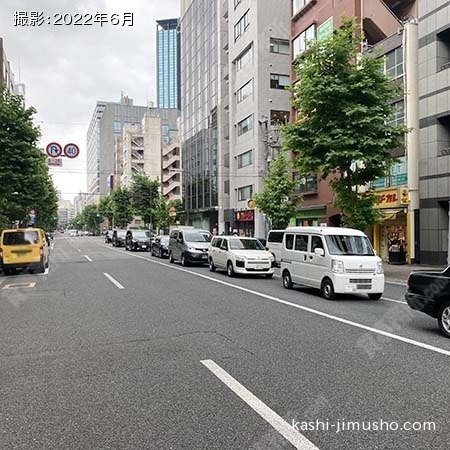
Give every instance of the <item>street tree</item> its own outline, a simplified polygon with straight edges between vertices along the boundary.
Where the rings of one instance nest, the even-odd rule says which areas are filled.
[[[98,211],[103,217],[108,219],[109,222],[112,222],[114,215],[112,198],[111,194],[107,196],[102,198],[99,203],[98,206]]]
[[[90,231],[96,234],[98,234],[100,230],[100,225],[103,220],[103,218],[99,211],[98,206],[94,204],[91,204],[86,206],[83,210],[81,214],[82,218],[82,223],[85,230]]]
[[[169,225],[172,225],[176,223],[185,224],[186,218],[186,214],[184,204],[182,200],[180,199],[177,199],[173,200],[169,200],[167,203],[168,208],[175,208],[176,214],[175,216],[170,216],[169,219]]]
[[[403,146],[406,127],[390,124],[393,114],[392,101],[401,94],[400,88],[393,84],[383,69],[384,59],[358,54],[363,37],[353,20],[343,19],[343,25],[328,39],[311,45],[307,51],[296,59],[295,68],[299,81],[291,87],[294,108],[298,111],[296,123],[287,125],[283,131],[285,147],[295,153],[294,166],[301,174],[319,173],[322,179],[333,178],[330,183],[335,195],[335,204],[342,212],[344,225],[364,229],[378,221],[380,213],[374,206],[375,194],[368,188],[369,183],[384,175],[397,160],[388,151]]]
[[[294,185],[290,168],[290,164],[283,150],[276,159],[271,163],[268,174],[264,180],[264,189],[259,193],[255,194],[254,198],[257,208],[268,216],[271,222],[272,228],[280,228],[284,229],[289,223],[290,218],[294,217],[298,208],[294,198]]]
[[[124,228],[131,222],[133,218],[132,195],[131,191],[124,187],[119,187],[111,193],[111,207],[115,224],[118,227]]]
[[[44,154],[37,146],[40,135],[40,130],[33,122],[33,117],[36,112],[34,108],[25,108],[22,97],[8,92],[4,86],[0,86],[0,223],[1,227],[9,226],[11,222],[18,221],[23,225],[28,225],[28,214],[31,209],[36,211],[36,225],[49,230],[53,229],[56,224],[57,202],[57,195],[50,177]]]
[[[141,216],[145,223],[154,227],[159,219],[158,214],[160,214],[161,203],[160,184],[159,180],[152,180],[144,174],[138,174],[133,177],[131,188],[132,196],[132,204],[135,214]]]

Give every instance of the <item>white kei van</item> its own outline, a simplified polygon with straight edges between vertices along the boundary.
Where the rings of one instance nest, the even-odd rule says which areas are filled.
[[[384,273],[381,258],[377,257],[367,236],[362,231],[346,228],[324,227],[290,227],[285,230],[281,252],[281,270],[283,286],[289,290],[295,283],[320,289],[323,297],[328,300],[332,300],[340,293],[351,293],[368,294],[370,299],[377,300],[381,298],[384,290]]]
[[[281,251],[284,233],[285,233],[285,230],[270,230],[268,233],[266,243],[266,247],[269,252],[271,252],[274,257],[274,264],[278,266],[280,265],[281,257]]]

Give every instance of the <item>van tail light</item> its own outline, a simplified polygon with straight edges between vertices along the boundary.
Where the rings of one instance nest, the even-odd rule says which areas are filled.
[[[43,250],[43,246],[40,246],[40,255],[42,258],[44,254]]]
[[[3,250],[4,249],[0,248],[0,259],[4,258],[3,257]]]

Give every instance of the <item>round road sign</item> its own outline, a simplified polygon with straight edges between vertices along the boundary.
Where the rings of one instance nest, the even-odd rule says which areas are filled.
[[[78,146],[76,144],[70,143],[64,146],[64,153],[66,157],[71,158],[76,158],[79,154],[80,151]]]
[[[59,157],[62,153],[63,150],[62,149],[61,145],[55,142],[52,142],[48,144],[46,148],[46,152],[48,155],[49,156],[55,158]]]

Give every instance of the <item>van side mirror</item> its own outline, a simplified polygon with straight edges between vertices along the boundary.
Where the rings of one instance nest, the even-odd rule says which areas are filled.
[[[315,255],[323,257],[324,255],[325,257],[325,253],[323,248],[316,248],[314,251]]]

